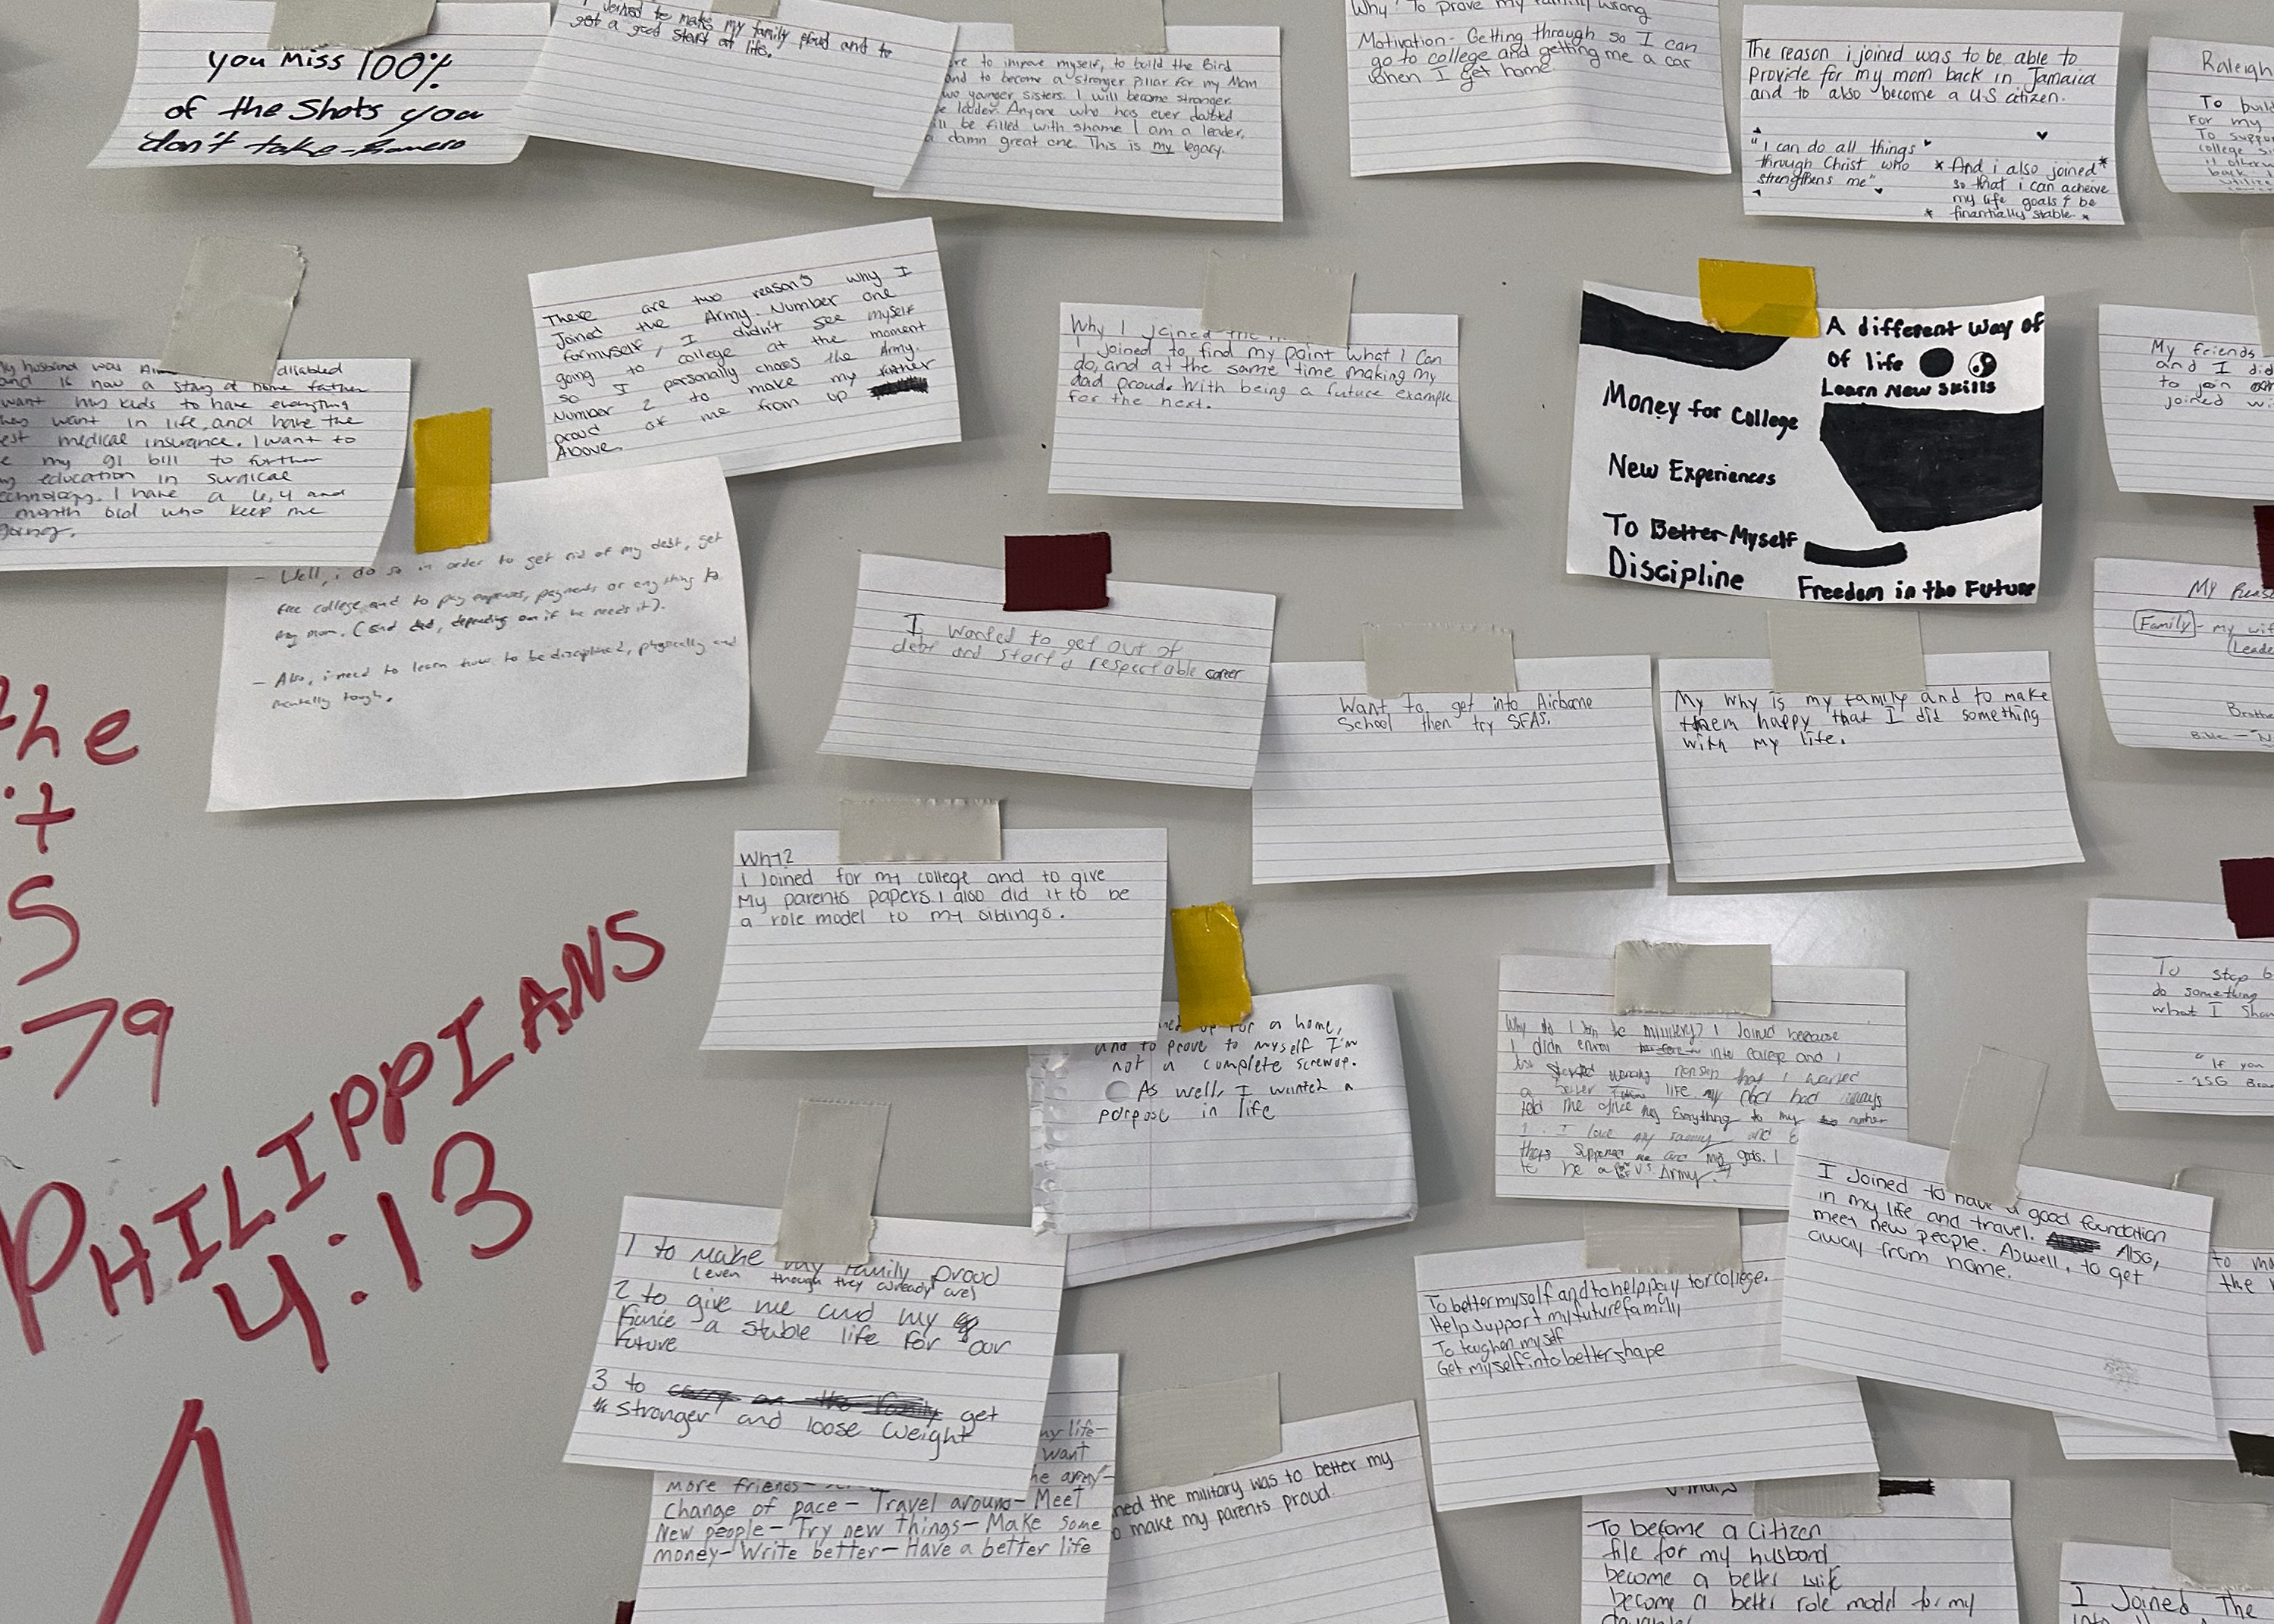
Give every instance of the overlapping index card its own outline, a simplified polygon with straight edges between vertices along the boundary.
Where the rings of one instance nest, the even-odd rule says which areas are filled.
[[[2274,1435],[2274,1252],[2214,1245],[2210,1255],[2207,1335],[2217,1436],[2210,1438],[2173,1435],[2112,1422],[2057,1415],[2055,1424],[2065,1459],[2234,1460],[2232,1432]]]
[[[2095,560],[2094,626],[2099,684],[2110,728],[2120,743],[2135,748],[2274,751],[2274,599],[2257,569],[2231,566],[2103,557]]]
[[[2119,1109],[2220,1115],[2274,1115],[2274,940],[2242,939],[2220,904],[2095,898],[2088,914],[2087,967],[2094,1041],[2110,1100]]]
[[[2157,167],[2165,186],[2173,192],[2253,193],[2274,191],[2274,132],[2267,128],[2268,84],[2274,81],[2274,46],[2157,37],[2150,41],[2147,84],[2149,124]]]
[[[2274,358],[2262,353],[2258,324],[2251,314],[2104,304],[2100,309],[2100,397],[2109,460],[2119,490],[2268,500],[2274,496]]]

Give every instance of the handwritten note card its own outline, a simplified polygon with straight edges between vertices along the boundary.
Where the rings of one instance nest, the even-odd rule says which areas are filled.
[[[1951,1615],[1978,1624],[2020,1624],[2010,1519],[2010,1485],[2003,1480],[1939,1477],[1891,1482],[1874,1515],[1754,1515],[1752,1484],[1712,1484],[1584,1498],[1581,1511],[1581,1616],[1600,1620],[1673,1613],[1707,1624],[1763,1614],[1783,1620],[1850,1611],[1896,1616]]]
[[[1776,965],[1771,1016],[1613,1014],[1611,959],[1520,953],[1501,959],[1495,1193],[1501,1197],[1663,1202],[1784,1209],[1788,1199],[1793,1137],[1802,1121],[1821,1121],[1902,1136],[1907,1124],[1905,982],[1902,970]]]
[[[413,552],[411,492],[403,492],[377,559],[366,568],[237,569],[229,589],[208,809],[483,796],[740,777],[747,769],[749,681],[745,606],[732,508],[716,463],[700,462],[493,486],[490,543],[427,555]]]
[[[2210,1253],[2207,1315],[2208,1350],[2218,1437],[2208,1439],[2172,1436],[2108,1422],[2059,1415],[2055,1420],[2063,1454],[2067,1459],[2203,1459],[2233,1461],[2230,1431],[2263,1435],[2274,1433],[2274,1252],[2213,1249]]]
[[[1782,1329],[1783,1357],[1796,1363],[1985,1399],[2208,1438],[2214,1427],[2203,1320],[2210,1203],[2209,1197],[2028,1166],[2020,1169],[2018,1208],[1996,1208],[1942,1188],[1945,1150],[1849,1129],[1808,1124],[1796,1139]]]
[[[2121,744],[2140,748],[2274,751],[2274,592],[2263,588],[2256,568],[2103,557],[2095,561],[2094,617],[2099,684],[2110,727]]]
[[[1276,605],[1272,595],[1112,580],[1108,608],[1088,611],[1005,613],[1003,569],[864,553],[843,682],[821,753],[1242,789],[1254,780]]]
[[[943,87],[957,32],[953,25],[829,0],[781,0],[774,19],[752,19],[661,0],[559,0],[544,49],[514,116],[526,134],[891,188],[905,181],[925,139]]]
[[[786,1478],[799,1482],[1023,1499],[1030,1492],[1051,1376],[1062,1288],[1063,1240],[1016,1227],[879,1217],[866,1265],[816,1265],[779,1261],[772,1248],[780,1213],[772,1208],[627,1197],[596,1348],[565,1459],[570,1463]]]
[[[1857,6],[1747,5],[1744,9],[1744,74],[1738,106],[1744,154],[1743,196],[1748,214],[1981,223],[2122,223],[2116,184],[2114,116],[2122,13],[2116,11],[1954,10]]]
[[[1783,1271],[1781,1225],[1746,1227],[1743,1267],[1695,1274],[1634,1274],[1585,1268],[1582,1242],[1551,1243],[1419,1256],[1415,1261],[1435,1504],[1440,1511],[1690,1482],[1876,1471],[1878,1463],[1854,1380],[1779,1362],[1776,1329]]]
[[[2147,88],[2150,130],[2157,169],[2166,188],[2178,192],[2263,192],[2274,190],[2274,129],[2267,116],[2274,113],[2274,47],[2156,36],[2150,41]]]
[[[2274,1618],[2274,1591],[2209,1586],[2184,1577],[2172,1567],[2170,1549],[2069,1541],[2061,1545],[2059,1624],[2124,1624],[2125,1620],[2150,1616],[2244,1620]]]
[[[1352,314],[1348,348],[1317,346],[1203,329],[1199,310],[1135,305],[1061,304],[1058,385],[1050,485],[1051,492],[1426,508],[1461,508],[1457,316]]]
[[[1005,830],[1000,862],[839,863],[836,831],[744,831],[736,837],[733,899],[718,998],[701,1047],[710,1049],[819,1049],[965,1047],[1149,1040],[1156,1030],[1164,944],[1167,833],[1161,830]]]
[[[1279,38],[1276,27],[1171,26],[1165,55],[1018,51],[1009,23],[963,23],[930,134],[905,184],[878,195],[1041,208],[1187,218],[1279,222],[1283,218]]]
[[[1401,1224],[1411,1220],[1403,1217],[1325,1223],[1278,1223],[1069,1235],[1067,1238],[1066,1285],[1072,1288]]]
[[[717,456],[731,476],[911,447],[956,442],[960,437],[956,379],[940,266],[930,220],[919,219],[532,274],[529,282],[538,332],[548,464],[555,470]]]
[[[1603,868],[1666,862],[1668,852],[1651,717],[1652,678],[1648,656],[1517,660],[1517,692],[1484,695],[1415,694],[1390,700],[1368,696],[1362,662],[1273,664],[1253,801],[1253,874],[1257,883]]]
[[[2263,355],[2253,315],[2104,304],[2100,309],[2100,384],[2102,411],[2112,470],[2120,490],[2274,500],[2274,358]]]
[[[143,0],[134,79],[119,123],[89,168],[257,163],[297,165],[504,163],[519,156],[524,139],[508,117],[531,72],[547,28],[550,11],[545,4],[440,4],[430,33],[381,49],[270,50],[267,45],[274,7],[267,0]]]
[[[2037,652],[1926,656],[1927,688],[1920,693],[1839,695],[1773,693],[1768,660],[1667,660],[1660,663],[1661,721],[1675,869],[1683,882],[1731,882],[2017,868],[2081,861],[2060,760],[2046,654]]]
[[[2274,1115],[2274,940],[2240,940],[2222,905],[2095,898],[2090,904],[2087,958],[2093,1030],[2099,1064],[2112,1102],[2120,1109],[2225,1115]]]
[[[1719,8],[1716,0],[1661,0],[1646,7],[1608,7],[1586,0],[1485,0],[1476,4],[1439,4],[1428,0],[1345,0],[1352,175],[1361,176],[1527,163],[1602,162],[1726,175],[1731,170],[1721,94]]]
[[[409,420],[408,360],[279,361],[272,387],[167,373],[148,360],[0,356],[0,569],[368,563],[378,548],[393,502]]]
[[[1329,1619],[1364,1619],[1370,1624],[1445,1624],[1447,1614],[1434,1532],[1424,1492],[1419,1428],[1411,1401],[1283,1425],[1283,1452],[1267,1461],[1194,1483],[1127,1496],[1116,1503],[1106,1624],[1307,1624]]]
[[[935,1624],[944,1617],[982,1616],[1007,1624],[1096,1624],[1103,1610],[1110,1548],[1118,1384],[1117,1355],[1087,1354],[1056,1357],[1030,1484],[1023,1498],[813,1485],[761,1477],[657,1473],[636,1610],[640,1620],[674,1624],[716,1624],[722,1615],[806,1624]]]

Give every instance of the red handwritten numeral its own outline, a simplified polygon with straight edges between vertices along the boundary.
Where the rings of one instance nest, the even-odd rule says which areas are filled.
[[[54,1090],[53,1097],[60,1099],[79,1075],[116,1020],[129,1034],[154,1038],[151,1074],[151,1103],[159,1104],[165,1044],[175,1011],[172,1006],[157,998],[144,999],[127,1006],[123,1013],[116,997],[101,997],[26,1019],[19,1029],[26,1035],[34,1035],[53,1026],[91,1015],[100,1017],[91,1034]]]
[[[328,1358],[324,1337],[315,1309],[284,1255],[272,1253],[267,1258],[280,1287],[281,1301],[277,1311],[257,1327],[248,1322],[235,1289],[226,1282],[215,1284],[212,1290],[220,1297],[237,1340],[247,1342],[262,1339],[296,1314],[302,1319],[313,1368],[320,1373],[328,1369]]]
[[[410,1290],[415,1292],[421,1289],[423,1279],[420,1266],[395,1199],[390,1192],[378,1192],[376,1199]]]
[[[177,1425],[96,1620],[96,1624],[117,1624],[177,1481],[192,1447],[198,1452],[201,1477],[220,1553],[233,1624],[252,1624],[252,1611],[245,1575],[230,1508],[217,1434],[201,1423],[203,1400],[185,1400]]]
[[[491,1259],[510,1249],[523,1238],[533,1223],[533,1210],[523,1196],[493,1186],[496,1154],[493,1144],[484,1136],[468,1130],[452,1135],[440,1144],[434,1157],[431,1196],[437,1204],[450,1200],[445,1192],[446,1171],[452,1151],[462,1143],[471,1143],[480,1153],[481,1163],[475,1188],[452,1203],[453,1214],[462,1216],[488,1204],[505,1204],[516,1211],[519,1218],[514,1229],[501,1240],[491,1245],[471,1244],[468,1250],[475,1259]]]

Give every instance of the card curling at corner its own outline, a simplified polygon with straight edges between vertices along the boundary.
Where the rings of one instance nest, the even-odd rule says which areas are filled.
[[[1820,337],[1796,338],[1720,331],[1706,322],[1698,299],[1587,282],[1583,289],[1567,530],[1567,572],[1679,589],[1794,600],[1975,605],[2034,602],[2038,591],[2044,464],[2044,300],[1931,309],[1823,309]]]

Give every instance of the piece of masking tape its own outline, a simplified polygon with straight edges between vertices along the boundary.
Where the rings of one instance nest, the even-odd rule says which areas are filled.
[[[1433,623],[1364,624],[1360,632],[1368,695],[1392,699],[1417,693],[1508,693],[1517,691],[1511,631],[1497,626]]]
[[[1013,0],[1007,15],[1013,27],[1015,51],[1033,53],[1046,52],[1160,55],[1166,50],[1164,11],[1162,0]]]
[[[2263,355],[2274,356],[2274,229],[2246,229],[2240,233],[2240,245],[2249,276],[2259,335],[2259,347]]]
[[[492,427],[490,408],[416,418],[412,425],[414,481],[414,553],[426,553],[484,545],[489,540]]]
[[[1329,267],[1225,255],[1209,251],[1201,321],[1207,331],[1251,334],[1295,342],[1341,348],[1348,347],[1354,274]]]
[[[1916,611],[1851,609],[1794,604],[1773,605],[1767,610],[1773,690],[1781,693],[1829,694],[1870,694],[1922,691],[1927,685],[1918,617]]]
[[[712,14],[732,16],[760,20],[772,20],[778,16],[779,0],[712,0],[709,8]]]
[[[2173,1178],[2173,1189],[2211,1197],[2214,1202],[2210,1237],[2211,1247],[2220,1250],[2274,1251],[2274,1176],[2196,1165],[2184,1169]]]
[[[1815,274],[1811,267],[1703,259],[1698,259],[1699,299],[1706,322],[1724,332],[1787,337],[1811,338],[1820,336]]]
[[[908,797],[847,797],[839,801],[839,863],[1001,861],[1001,802],[991,799],[932,799]]]
[[[423,35],[432,31],[436,0],[275,0],[267,46],[271,50],[333,48],[374,50]]]
[[[158,367],[161,372],[272,387],[276,363],[290,326],[306,263],[295,244],[234,237],[206,236],[196,243]]]
[[[1981,1045],[1969,1074],[1952,1132],[1943,1184],[1947,1192],[2002,1208],[2014,1208],[2018,1198],[2017,1179],[2022,1149],[2034,1130],[2049,1070],[2047,1063]]]
[[[1189,1483],[1269,1459],[1278,1455],[1282,1447],[1278,1375],[1275,1372],[1200,1386],[1123,1395],[1119,1400],[1114,1487],[1117,1496]]]
[[[1753,1486],[1752,1514],[1756,1516],[1873,1516],[1884,1515],[1879,1478],[1876,1472],[1803,1477],[1773,1480],[1757,1480]]]
[[[1252,990],[1245,968],[1243,937],[1236,912],[1228,901],[1171,909],[1171,930],[1178,996],[1179,1030],[1240,1026],[1249,1019],[1254,1008]]]
[[[868,1263],[875,1226],[873,1209],[886,1132],[889,1106],[802,1099],[781,1207],[774,1256],[781,1263],[846,1265]]]
[[[1706,944],[1630,940],[1617,944],[1612,958],[1614,1013],[1742,1014],[1766,1018],[1772,1014],[1773,978],[1770,947],[1766,944]]]
[[[2274,1590],[2274,1505],[2259,1502],[2207,1502],[2173,1499],[2170,1503],[2169,1540],[2173,1568],[2188,1579],[2207,1587]]]
[[[1648,1205],[1589,1203],[1583,1208],[1585,1267],[1614,1269],[1624,1274],[1675,1274],[1706,1272],[1743,1265],[1741,1218],[1736,1208],[1693,1209]]]

